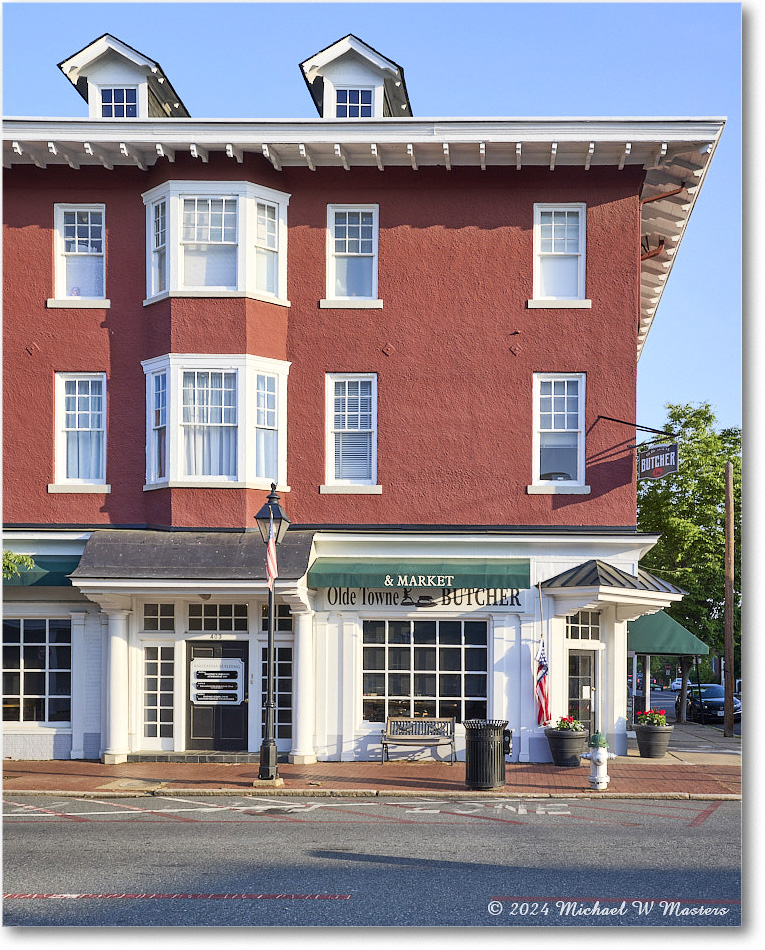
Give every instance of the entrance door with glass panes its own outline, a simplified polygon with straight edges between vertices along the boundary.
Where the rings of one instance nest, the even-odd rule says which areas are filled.
[[[286,635],[292,636],[293,620],[289,605],[277,603],[275,618],[275,677],[274,681],[275,701],[275,736],[278,752],[289,752],[292,746],[292,733],[293,649],[292,643],[287,644],[279,641]],[[261,710],[261,730],[265,730],[265,703],[267,695],[267,645],[261,647],[261,687],[262,691]],[[268,605],[263,605],[261,617],[261,629],[266,635],[268,631]]]
[[[569,690],[568,715],[582,722],[589,734],[595,732],[594,713],[595,652],[589,651],[569,650]]]
[[[390,716],[424,717],[453,717],[458,721],[487,717],[488,685],[488,621],[458,620],[365,620],[363,624],[363,719],[368,722],[382,723]]]

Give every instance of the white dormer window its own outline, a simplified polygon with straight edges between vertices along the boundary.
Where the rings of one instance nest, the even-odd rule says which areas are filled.
[[[373,113],[374,88],[336,88],[336,118],[371,118]]]
[[[100,87],[101,109],[101,118],[135,118],[138,114],[138,87]]]

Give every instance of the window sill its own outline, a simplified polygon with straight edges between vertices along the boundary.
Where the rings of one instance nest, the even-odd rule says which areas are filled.
[[[31,734],[55,731],[59,734],[69,735],[73,733],[71,723],[67,721],[60,726],[56,723],[38,722],[40,723],[28,722],[15,722],[6,720],[3,724],[3,735],[16,734]]]
[[[537,484],[529,485],[526,489],[527,494],[550,495],[555,494],[566,495],[588,495],[592,492],[590,486],[586,485],[577,485],[564,482],[548,482]]]
[[[234,290],[199,289],[201,290],[176,290],[160,293],[144,300],[142,306],[148,306],[170,298],[191,298],[195,299],[214,298],[247,298],[261,301],[284,307],[291,308],[291,301],[263,293]]]
[[[529,299],[527,302],[527,309],[591,309],[592,301],[588,299]]]
[[[65,483],[55,483],[46,485],[48,493],[63,493],[86,494],[106,494],[111,492],[111,486],[107,484],[87,484]]]
[[[46,307],[49,309],[109,309],[111,305],[109,299],[101,298],[51,298],[46,300]]]
[[[211,480],[171,480],[155,483],[145,484],[142,491],[150,491],[166,489],[237,489],[260,490],[270,490],[272,479],[253,482],[221,481]],[[278,486],[278,492],[288,492],[292,489],[288,486]]]
[[[381,299],[363,298],[340,298],[338,299],[322,299],[318,302],[319,308],[326,309],[383,309],[383,302]]]
[[[382,495],[382,485],[369,485],[349,484],[347,485],[319,485],[319,492],[322,494],[357,494]]]

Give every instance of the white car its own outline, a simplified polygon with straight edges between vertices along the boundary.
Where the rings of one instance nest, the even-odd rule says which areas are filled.
[[[669,687],[669,691],[678,692],[682,689],[682,678],[680,677],[673,680]]]

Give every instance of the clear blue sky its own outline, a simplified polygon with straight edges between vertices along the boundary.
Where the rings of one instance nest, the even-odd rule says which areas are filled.
[[[727,125],[684,239],[639,365],[637,422],[659,428],[666,419],[665,403],[711,402],[721,426],[741,425],[741,5],[737,3],[130,3],[4,3],[4,115],[53,116],[86,115],[86,105],[55,65],[107,31],[159,62],[193,117],[316,117],[298,63],[348,33],[354,33],[403,67],[414,116],[726,116]]]

